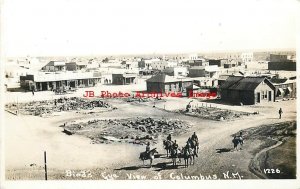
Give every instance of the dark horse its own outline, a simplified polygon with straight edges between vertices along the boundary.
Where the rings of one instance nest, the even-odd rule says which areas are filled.
[[[139,157],[142,161],[143,159],[143,164],[144,166],[144,161],[148,159],[150,160],[150,167],[152,167],[152,163],[155,157],[154,156],[155,153],[158,153],[156,149],[156,148],[153,149],[148,152],[149,153],[145,152],[140,153],[140,157]]]
[[[163,143],[165,150],[166,148],[167,154],[167,158],[169,155],[170,153],[171,155],[171,151],[173,143],[173,142],[168,140],[164,140]]]
[[[193,161],[193,165],[194,163],[195,153],[193,148],[187,147],[188,146],[184,147],[183,148],[183,153],[182,155],[184,159],[185,163],[185,167],[188,167],[189,163],[189,159],[190,161],[190,165],[191,165]]]
[[[238,150],[237,147],[239,143],[242,147],[244,142],[242,137],[240,136],[235,136],[233,140],[232,141],[234,145],[234,150]]]

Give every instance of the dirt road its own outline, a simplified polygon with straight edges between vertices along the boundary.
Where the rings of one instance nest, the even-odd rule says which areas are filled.
[[[60,125],[67,121],[75,119],[82,119],[93,118],[93,115],[84,115],[68,113],[61,116],[46,118],[27,116],[16,116],[5,112],[5,160],[6,170],[31,170],[30,164],[36,164],[40,169],[43,165],[43,152],[47,150],[48,158],[48,168],[58,170],[55,175],[51,175],[53,179],[77,179],[70,177],[64,177],[66,170],[91,170],[94,179],[104,179],[103,175],[111,173],[118,175],[117,179],[130,179],[128,173],[144,175],[149,179],[160,173],[163,179],[175,179],[179,178],[184,179],[179,174],[188,175],[200,175],[211,176],[215,175],[219,178],[224,179],[224,176],[238,173],[241,178],[250,179],[258,178],[248,170],[249,162],[254,155],[250,151],[260,144],[247,144],[246,140],[243,150],[236,152],[226,152],[226,149],[232,148],[231,135],[243,129],[254,127],[264,124],[269,124],[284,121],[296,120],[296,101],[275,102],[266,107],[262,107],[262,112],[258,115],[246,117],[238,120],[225,122],[202,120],[197,118],[170,112],[148,106],[136,104],[120,103],[120,101],[111,102],[119,108],[113,114],[109,112],[102,113],[98,118],[108,118],[147,117],[156,117],[175,118],[188,121],[193,126],[189,133],[174,137],[181,147],[184,145],[188,137],[195,131],[200,141],[200,153],[193,166],[186,168],[180,166],[174,170],[170,163],[172,160],[164,158],[155,159],[153,168],[148,168],[141,166],[142,162],[138,159],[139,153],[145,150],[145,146],[140,146],[129,144],[91,144],[90,139],[76,135],[68,136],[62,132]],[[277,111],[281,106],[284,111],[283,119],[279,120],[277,116]],[[161,141],[156,146],[160,154],[165,154]],[[241,110],[251,111],[257,108],[248,106],[238,108]]]

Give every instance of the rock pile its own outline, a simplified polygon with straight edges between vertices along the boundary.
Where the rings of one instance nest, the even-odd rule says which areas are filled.
[[[180,112],[185,114],[190,115],[196,116],[204,119],[217,120],[215,121],[231,120],[242,117],[243,116],[249,116],[250,114],[246,112],[242,112],[230,110],[227,110],[214,107],[196,107],[198,108],[194,108],[189,112],[183,111],[185,110],[180,110]]]
[[[98,107],[107,108],[112,108],[109,104],[101,100],[92,100],[83,98],[73,97],[69,98],[63,97],[65,98],[61,98],[52,100],[36,101],[25,103],[17,103],[19,104],[14,103],[6,104],[6,108],[11,111],[18,111],[20,114],[29,115],[41,116],[47,114],[51,114],[54,112],[74,111],[75,110],[79,111],[80,110],[91,110]]]
[[[91,120],[87,122],[76,123],[72,124],[67,124],[64,128],[64,132],[67,134],[74,134],[74,133],[86,135],[88,137],[92,139],[92,143],[101,143],[120,142],[124,142],[138,144],[145,144],[148,142],[156,143],[159,136],[165,136],[169,134],[178,134],[187,130],[190,126],[186,123],[182,121],[178,120],[173,120],[161,118],[152,118],[147,118],[126,119],[114,120],[111,119],[107,120]],[[110,138],[115,138],[119,140],[110,140]]]

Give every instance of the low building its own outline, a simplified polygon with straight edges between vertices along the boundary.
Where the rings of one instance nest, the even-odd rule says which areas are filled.
[[[193,78],[194,77],[205,77],[205,67],[203,66],[195,66],[190,68],[189,67],[189,72],[188,76]]]
[[[290,61],[286,61],[284,62],[269,62],[268,65],[268,70],[279,70],[292,71],[296,71],[296,62]]]
[[[152,68],[152,69],[157,70],[161,70],[165,69],[169,67],[175,67],[179,64],[176,62],[167,61],[163,60],[159,60],[161,61],[154,61],[150,64]]]
[[[259,103],[272,102],[275,100],[274,95],[275,88],[273,84],[266,78],[262,77],[247,77],[231,76],[227,78],[227,79],[220,87],[220,91],[221,99],[226,102],[234,104],[238,104],[251,105]]]
[[[67,62],[69,63],[65,63],[66,69],[66,70],[71,71],[73,71],[85,69],[87,68],[87,64],[89,63],[81,62]]]
[[[189,72],[188,76],[191,77],[210,77],[210,78],[215,76],[218,71],[219,71],[219,67],[216,65],[212,65],[214,66],[197,66],[189,68]]]
[[[62,61],[51,61],[43,67],[42,68],[43,71],[50,72],[62,71],[66,71],[66,63]]]
[[[285,55],[282,55],[274,54],[270,54],[270,62],[284,62],[288,61],[287,57],[289,56]]]
[[[209,61],[209,65],[212,66],[213,65],[217,65],[219,67],[223,67],[225,66],[223,65],[228,63],[228,60],[226,59],[216,59],[218,60],[214,59],[210,59]]]
[[[176,76],[174,77],[181,76],[186,76],[188,75],[188,71],[187,67],[171,67],[164,69],[162,72],[170,76]]]
[[[287,99],[296,98],[296,80],[282,79],[273,78],[270,80],[275,87],[275,100],[280,100]]]
[[[182,92],[184,96],[185,95],[187,94],[187,90],[186,89],[187,87],[192,85],[193,84],[193,80],[190,78],[176,78],[162,73],[154,76],[146,80],[147,88],[147,92]]]
[[[124,73],[120,74],[112,74],[112,84],[119,85],[133,84],[137,76],[137,74],[127,73]]]
[[[270,62],[268,64],[268,70],[279,70],[292,71],[296,71],[296,62],[291,60],[287,59],[288,56],[286,55],[282,55],[270,54]]]
[[[101,83],[101,80],[103,80],[103,75],[99,72],[80,72],[67,71],[63,72],[38,72],[33,74],[29,74],[25,76],[20,76],[20,86],[26,90],[30,90],[34,89],[36,91],[40,91],[51,90],[72,88],[83,87],[90,87],[94,86],[98,83]]]

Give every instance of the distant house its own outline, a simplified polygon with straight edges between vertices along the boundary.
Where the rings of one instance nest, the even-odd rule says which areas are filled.
[[[89,63],[81,62],[67,62],[69,63],[65,63],[66,66],[66,70],[71,71],[73,71],[85,69],[87,68],[87,64]]]
[[[184,96],[185,94],[186,96],[186,89],[187,87],[192,85],[193,83],[192,79],[185,78],[181,79],[176,78],[169,76],[165,74],[158,74],[146,80],[147,88],[147,92],[182,92]]]
[[[275,88],[273,84],[266,78],[262,77],[249,77],[235,76],[231,76],[226,79],[226,80],[220,87],[220,91],[221,99],[226,102],[234,104],[239,104],[241,103],[247,105],[252,105],[258,103],[270,102],[274,101],[274,92]]]
[[[187,67],[171,67],[164,69],[162,72],[170,76],[186,76],[188,75],[188,71]]]
[[[176,62],[167,61],[163,60],[159,60],[161,61],[151,61],[153,62],[149,65],[153,68],[151,69],[160,70],[161,70],[165,69],[169,67],[175,67],[179,64]]]
[[[270,80],[275,87],[275,100],[280,100],[285,99],[296,98],[296,80],[282,79],[273,78]]]
[[[241,54],[241,58],[243,63],[248,63],[253,61],[253,53],[251,52],[246,52],[248,53],[243,53]]]
[[[225,66],[223,65],[228,63],[228,60],[226,59],[217,59],[219,60],[210,59],[209,61],[209,65],[212,66],[213,65],[217,65],[219,67],[223,67]]]
[[[189,68],[189,72],[188,76],[191,77],[205,77],[205,67],[203,66],[196,66]]]
[[[219,70],[218,66],[216,65],[212,65],[214,66],[197,66],[189,68],[189,72],[188,76],[191,77],[213,77]]]
[[[119,85],[131,84],[134,83],[135,79],[137,76],[137,74],[125,73],[121,74],[112,74],[112,84]]]
[[[65,62],[59,61],[51,61],[43,67],[42,68],[43,71],[52,72],[60,71],[64,71],[66,70],[66,66]]]

